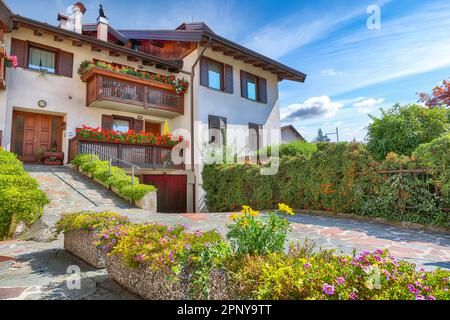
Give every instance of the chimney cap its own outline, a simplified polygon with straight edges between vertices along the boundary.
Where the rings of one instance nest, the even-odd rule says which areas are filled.
[[[58,21],[65,20],[69,20],[70,18],[70,17],[64,14],[60,13],[58,13],[57,21],[58,19]]]
[[[76,6],[77,6],[83,14],[87,11],[87,10],[83,3],[79,2],[78,2],[73,5]]]

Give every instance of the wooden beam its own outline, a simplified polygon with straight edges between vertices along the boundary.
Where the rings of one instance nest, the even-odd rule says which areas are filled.
[[[78,47],[82,47],[83,43],[84,45],[83,41],[74,40],[73,42],[72,40],[72,45]]]
[[[212,46],[212,50],[216,52],[221,51],[226,51],[226,48],[218,46],[214,46],[213,48]]]
[[[233,57],[235,58],[233,59],[239,60],[243,60],[248,59],[248,56],[246,55],[238,55]]]
[[[161,64],[156,64],[156,66],[154,67],[165,70],[167,69],[167,67]]]
[[[235,57],[233,56],[238,55],[238,53],[234,51],[231,50],[227,51],[226,51],[222,53],[226,56],[230,56]]]
[[[120,57],[121,55],[120,53],[116,51],[110,50],[109,52],[109,56]]]
[[[138,62],[139,60],[140,59],[134,56],[127,56],[127,60],[129,61]]]
[[[148,66],[152,66],[155,64],[152,62],[147,60],[143,60],[142,63],[143,65]]]
[[[54,37],[54,41],[61,42],[62,42],[66,39],[64,37],[59,35],[55,35]]]
[[[97,52],[101,52],[102,50],[102,48],[96,46],[92,46],[91,49],[91,51]]]
[[[43,30],[39,29],[35,29],[34,31],[34,35],[37,36],[42,36],[44,34]]]

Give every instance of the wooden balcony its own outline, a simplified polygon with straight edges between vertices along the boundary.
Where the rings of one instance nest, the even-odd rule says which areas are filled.
[[[86,106],[92,107],[116,110],[169,118],[174,118],[180,115],[184,114],[184,94],[177,95],[173,86],[163,83],[144,79],[130,75],[122,74],[99,68],[94,68],[82,77],[82,81],[86,83],[87,92],[86,97]]]
[[[101,160],[105,161],[109,160],[106,154],[109,155],[115,159],[119,159],[138,166],[142,169],[167,170],[185,170],[185,164],[173,164],[172,157],[173,148],[171,147],[144,145],[98,141],[80,138],[77,137],[70,140],[69,147],[69,160],[71,161],[77,154],[94,154],[100,157]],[[122,163],[113,161],[113,165],[121,167]],[[184,159],[183,154],[179,155]]]

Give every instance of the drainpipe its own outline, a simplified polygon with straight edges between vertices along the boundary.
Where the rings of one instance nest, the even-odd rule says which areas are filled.
[[[195,142],[195,137],[194,133],[195,129],[194,120],[195,119],[194,114],[194,87],[195,69],[201,58],[210,44],[213,39],[208,35],[208,41],[202,50],[193,64],[191,68],[190,77],[191,82],[190,91],[191,118],[191,169],[194,176],[193,193],[193,212],[196,212],[196,187],[195,166],[194,164],[195,160],[195,148],[194,150]]]

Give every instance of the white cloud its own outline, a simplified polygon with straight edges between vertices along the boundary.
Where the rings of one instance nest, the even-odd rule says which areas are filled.
[[[325,69],[320,72],[320,74],[325,75],[332,76],[336,76],[340,75],[339,76],[343,75],[343,72],[339,71],[339,72],[334,69]]]
[[[320,97],[312,97],[308,99],[302,103],[292,104],[285,108],[281,110],[281,119],[285,122],[289,122],[313,118],[318,117],[322,117],[331,118],[335,116],[337,111],[343,107],[343,104],[338,102],[334,102],[327,96],[322,96]]]
[[[354,107],[357,108],[360,113],[367,113],[365,114],[372,112],[375,108],[376,107],[380,107],[381,105],[385,100],[381,98],[379,99],[370,98],[366,98],[360,97],[362,98],[357,98],[353,104]]]

